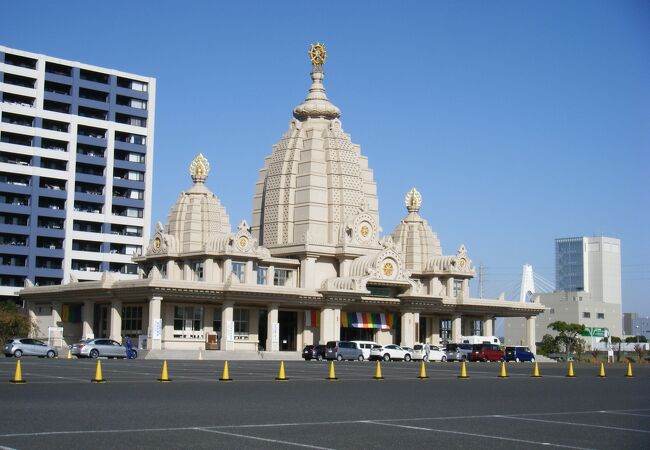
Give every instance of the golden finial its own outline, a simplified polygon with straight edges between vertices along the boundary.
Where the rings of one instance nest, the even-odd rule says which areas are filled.
[[[200,153],[192,162],[190,165],[190,174],[194,183],[203,183],[207,178],[210,168],[208,160]]]
[[[422,197],[420,193],[414,188],[412,188],[405,197],[405,205],[409,212],[418,212],[422,203]]]
[[[309,50],[309,54],[312,65],[316,66],[320,66],[324,64],[326,60],[327,55],[325,45],[318,42],[311,45]]]

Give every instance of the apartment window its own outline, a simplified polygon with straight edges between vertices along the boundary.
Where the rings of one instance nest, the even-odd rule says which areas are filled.
[[[245,271],[246,263],[242,262],[232,262],[232,273],[238,278],[240,282],[244,283],[245,281]]]
[[[118,86],[136,91],[143,92],[148,92],[148,83],[144,82],[133,80],[121,77],[118,77],[117,82]]]
[[[82,98],[104,103],[108,101],[109,93],[81,87],[79,89],[79,97]]]
[[[258,267],[256,268],[257,278],[257,284],[260,285],[265,285],[268,271],[268,267]]]
[[[100,272],[100,262],[96,261],[92,261],[80,260],[73,259],[71,263],[71,269],[74,270],[81,271]]]
[[[115,131],[115,137],[116,141],[126,142],[127,143],[139,145],[146,145],[146,136],[121,132]]]
[[[5,112],[2,112],[2,122],[11,124],[16,125],[31,127],[33,127],[34,121],[34,117]]]
[[[101,213],[103,204],[99,203],[85,202],[79,201],[74,201],[74,210],[79,212],[83,212],[97,214]]]
[[[18,75],[9,73],[4,73],[4,83],[33,89],[35,86],[36,80],[33,78]]]
[[[18,55],[7,53],[5,53],[5,63],[10,65],[32,69],[36,69],[37,61],[36,59]]]
[[[11,225],[23,226],[27,226],[29,222],[29,216],[25,215],[18,214],[4,213],[0,213],[0,224]]]
[[[36,257],[36,268],[52,269],[56,269],[58,270],[62,269],[62,258],[58,258]]]
[[[43,119],[42,128],[54,131],[61,132],[66,132],[67,134],[69,127],[69,123],[53,120],[47,119]]]
[[[90,81],[104,84],[108,84],[109,78],[108,74],[101,73],[84,69],[80,69],[80,77],[81,79]]]
[[[203,281],[204,279],[204,263],[202,262],[194,262],[193,265],[194,281]]]
[[[97,253],[101,252],[101,242],[91,241],[73,240],[72,250],[78,251],[89,252],[93,252]]]
[[[27,261],[27,257],[23,255],[13,255],[5,254],[0,256],[0,265],[9,266],[24,267]]]
[[[72,74],[72,68],[68,66],[50,62],[46,62],[45,70],[47,73],[51,73],[57,75],[65,76],[70,77]]]
[[[78,115],[84,117],[100,120],[107,120],[108,111],[82,106],[78,106]]]
[[[0,141],[5,143],[14,144],[12,145],[32,146],[33,142],[33,137],[31,136],[21,134],[6,132],[2,131],[0,135]]]
[[[68,142],[64,141],[46,138],[41,138],[41,148],[52,150],[67,152],[68,146]],[[65,168],[65,162],[62,162],[62,163]],[[60,170],[66,170],[65,169],[57,169]]]
[[[582,317],[585,318],[590,318],[590,312],[583,312],[583,313]]]
[[[52,250],[62,249],[63,245],[63,239],[44,237],[39,236],[37,239],[37,248],[44,248]]]
[[[441,320],[440,321],[440,336],[441,342],[445,343],[445,344],[452,340],[452,321],[449,319],[443,319]]]
[[[75,185],[75,192],[77,192],[92,195],[103,195],[103,185],[88,183],[77,182]]]
[[[248,339],[249,335],[249,309],[233,308],[234,331],[235,339]]]
[[[109,266],[109,271],[114,272],[131,275],[138,275],[138,268],[137,264],[110,263]]]
[[[605,318],[605,314],[603,313],[597,313],[597,318],[599,319],[603,319]]]
[[[105,139],[106,135],[106,129],[82,125],[78,125],[78,134],[81,135],[101,139]]]
[[[213,331],[217,333],[217,337],[220,338],[222,329],[222,313],[221,309],[216,309],[215,307],[213,317]]]
[[[49,286],[60,285],[62,280],[61,278],[41,277],[35,277],[35,285],[38,286]]]
[[[147,109],[147,104],[146,100],[143,100],[129,97],[120,95],[116,96],[116,103],[122,106],[126,106],[137,109]]]
[[[93,157],[104,157],[105,148],[97,146],[85,144],[81,144],[77,143],[77,153]]]
[[[122,150],[115,150],[115,160],[122,160],[137,163],[145,163],[145,155],[139,153],[129,152]]]
[[[45,100],[43,108],[50,111],[68,114],[70,113],[70,104],[55,101],[49,100]]]
[[[71,86],[66,84],[49,81],[46,80],[44,84],[44,91],[56,94],[69,96],[71,93]]]
[[[119,123],[126,124],[134,126],[142,127],[146,127],[146,119],[142,118],[120,113],[116,113],[115,117],[115,121]]]
[[[31,97],[15,94],[7,92],[2,92],[2,101],[5,103],[11,104],[19,106],[30,107],[34,107],[35,98]]]
[[[142,334],[143,329],[142,326],[143,306],[123,306],[122,311],[122,335],[134,337]]]
[[[110,230],[111,234],[118,235],[133,236],[142,237],[142,227],[121,225],[112,224]]]
[[[0,245],[24,246],[27,246],[29,242],[27,236],[23,235],[3,233],[0,233]]]
[[[37,225],[39,228],[56,229],[62,230],[64,226],[64,219],[60,218],[51,217],[43,216],[38,216]]]
[[[97,222],[80,221],[76,220],[73,223],[73,228],[75,231],[95,233],[102,233],[102,224]]]
[[[472,335],[478,336],[482,336],[483,334],[483,321],[481,320],[471,320],[471,331]]]
[[[274,271],[274,285],[277,286],[286,286],[288,282],[290,275],[290,271],[286,269],[280,269],[276,268]]]
[[[41,196],[39,197],[38,208],[45,208],[55,210],[61,210],[65,208],[65,200],[61,199]]]
[[[30,202],[30,196],[26,195],[6,193],[2,193],[0,196],[0,203],[9,204],[17,206],[29,206]]]
[[[103,176],[104,172],[104,167],[102,166],[90,164],[82,163],[77,162],[75,170],[77,174],[78,173],[96,176]]]

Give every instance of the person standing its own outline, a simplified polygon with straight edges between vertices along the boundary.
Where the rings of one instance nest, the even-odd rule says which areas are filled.
[[[132,359],[132,342],[129,336],[127,336],[126,339],[126,347],[127,359]]]

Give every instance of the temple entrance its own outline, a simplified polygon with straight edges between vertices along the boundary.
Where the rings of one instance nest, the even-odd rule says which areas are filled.
[[[268,330],[268,311],[265,309],[259,309],[258,332],[258,350],[262,351],[266,350],[266,346],[268,333],[267,328]]]
[[[375,329],[365,329],[349,327],[341,328],[340,331],[341,340],[350,341],[356,340],[363,341],[375,341]]]
[[[278,311],[279,333],[279,347],[280,351],[296,351],[297,323],[297,312],[293,311]]]

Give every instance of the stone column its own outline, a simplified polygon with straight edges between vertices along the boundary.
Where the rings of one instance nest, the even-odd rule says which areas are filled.
[[[452,343],[459,343],[461,335],[462,335],[462,316],[459,314],[454,314],[452,317],[452,340],[451,338]]]
[[[272,286],[274,283],[274,276],[275,268],[273,265],[269,265],[271,266],[268,266],[266,278],[266,284],[270,286]]]
[[[267,335],[266,350],[275,352],[279,351],[279,333],[278,310],[278,304],[271,304],[268,306],[267,323]]]
[[[466,299],[470,297],[469,288],[469,281],[468,279],[464,279],[462,282],[461,294],[461,298],[464,299]]]
[[[233,310],[234,302],[224,302],[222,306],[222,331],[221,344],[220,349],[227,351],[231,351],[235,349],[234,342],[234,333]]]
[[[414,343],[415,333],[414,314],[409,311],[403,311],[401,314],[401,338],[400,345],[403,346],[413,347]]]
[[[493,334],[493,326],[492,328],[493,322],[493,318],[490,316],[486,316],[483,321],[483,335],[486,336],[492,336]]]
[[[454,297],[454,281],[453,277],[451,277],[446,280],[446,296],[449,297]]]
[[[110,313],[109,338],[122,343],[122,337],[121,333],[122,329],[122,301],[113,299],[110,309]]]
[[[204,280],[207,282],[213,282],[214,278],[214,262],[213,258],[206,258],[204,264]]]
[[[32,302],[25,302],[25,305],[28,311],[29,317],[32,323],[37,323],[37,319],[36,310],[35,312],[36,305]],[[35,334],[35,332],[42,332],[44,331],[40,330],[34,330],[36,331],[34,332],[30,332],[29,336],[27,336],[31,338],[35,338],[40,337]]]
[[[149,301],[148,322],[148,327],[147,350],[160,350],[162,347],[161,343],[162,341],[162,327],[161,308],[161,304],[163,297],[159,296],[152,296]]]
[[[194,276],[191,262],[186,260],[187,261],[183,261],[183,280],[189,281],[193,281],[194,280]]]
[[[301,261],[300,272],[301,272],[300,281],[300,286],[297,286],[303,288],[314,288],[315,272],[314,274],[316,258],[314,257],[307,257]]]
[[[222,281],[225,283],[232,272],[232,259],[228,258],[224,261],[222,273],[223,276]]]
[[[167,263],[167,279],[174,280],[178,279],[176,271],[177,271],[177,266],[175,261],[170,259]]]
[[[530,351],[536,354],[536,341],[535,336],[536,332],[535,328],[536,328],[536,316],[531,316],[526,318],[526,345],[529,347]]]
[[[430,327],[431,333],[431,341],[430,341],[432,345],[441,345],[440,328],[440,316],[435,316],[430,318],[431,328]]]
[[[340,259],[339,273],[339,277],[347,277],[349,273],[350,260],[346,259],[342,259],[341,261]]]
[[[247,284],[256,284],[256,277],[254,276],[253,265],[253,260],[248,260],[250,261],[246,261],[245,270],[245,278],[244,283]]]
[[[82,328],[82,338],[87,339],[94,338],[93,326],[94,316],[94,303],[88,300],[86,300],[83,305],[82,316],[83,323]]]
[[[340,339],[340,315],[341,313],[340,308],[326,307],[321,310],[320,337],[319,344],[325,344],[326,342]]]

